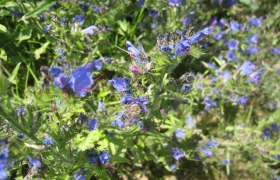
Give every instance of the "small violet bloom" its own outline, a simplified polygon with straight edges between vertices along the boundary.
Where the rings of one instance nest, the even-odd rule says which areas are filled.
[[[252,46],[248,47],[245,51],[246,54],[257,54],[258,52],[258,47],[256,46]]]
[[[185,131],[181,129],[177,129],[175,132],[175,137],[178,139],[184,139],[185,137]]]
[[[280,47],[276,47],[271,49],[271,53],[276,55],[280,55]]]
[[[169,4],[168,2],[169,6],[179,6],[181,2],[181,0],[169,0]]]
[[[264,139],[266,139],[270,138],[271,135],[270,128],[264,128],[263,130],[263,134],[262,135]]]
[[[81,174],[77,173],[74,174],[74,179],[77,180],[86,180],[86,177]]]
[[[179,160],[185,156],[183,151],[182,151],[177,148],[172,148],[174,149],[170,149],[172,150],[170,151],[173,157],[177,160]]]
[[[258,27],[261,26],[263,19],[263,17],[258,17],[260,18],[255,17],[257,18],[251,18],[248,23],[250,26]]]
[[[192,116],[188,116],[188,118],[186,120],[186,125],[190,128],[195,128],[196,124],[196,122],[193,118]]]
[[[29,165],[32,169],[33,167],[35,171],[36,170],[37,171],[42,165],[41,161],[37,159],[33,158],[32,158],[29,156],[26,157],[29,159]]]
[[[85,19],[84,20],[84,15],[80,14],[79,14],[75,16],[74,19],[75,20],[80,24],[83,24]]]
[[[82,30],[81,32],[88,35],[92,35],[97,34],[98,30],[98,27],[94,25],[92,25]]]
[[[252,73],[253,73],[254,69],[256,68],[255,63],[254,65],[251,61],[247,61],[245,62],[244,62],[240,68],[241,74],[244,75],[248,75]]]
[[[96,119],[91,119],[88,123],[88,129],[89,131],[96,130],[98,126],[98,123]]]
[[[247,82],[254,83],[255,84],[259,84],[260,78],[264,70],[264,68],[260,68],[260,69],[256,71],[249,75],[248,80],[247,78]]]
[[[229,50],[233,50],[237,48],[238,46],[238,41],[236,40],[230,40],[225,44],[228,46]]]
[[[220,31],[220,32],[212,36],[217,40],[221,40],[223,36],[224,32],[222,31]]]
[[[223,159],[221,163],[224,165],[230,165],[230,160],[226,159]]]
[[[43,140],[43,144],[48,145],[46,146],[52,145],[56,144],[55,143],[48,135],[46,135]]]
[[[25,113],[25,109],[24,106],[20,106],[17,108],[17,112],[18,116],[23,117]]]
[[[107,162],[111,157],[108,153],[108,151],[106,150],[102,151],[101,151],[99,155],[99,160],[102,164],[106,164]]]
[[[249,97],[245,96],[241,96],[237,98],[237,103],[240,105],[242,105],[247,103],[249,99]]]
[[[246,39],[247,44],[248,43],[257,43],[258,41],[258,34],[254,34],[250,36]]]
[[[113,79],[108,81],[109,84],[113,84],[113,86],[118,92],[122,92],[126,91],[127,88],[130,83],[130,79],[123,77],[125,78],[115,77],[114,75]]]
[[[233,20],[231,21],[230,22],[230,28],[232,32],[239,31],[243,30],[242,29],[242,26],[237,22]]]

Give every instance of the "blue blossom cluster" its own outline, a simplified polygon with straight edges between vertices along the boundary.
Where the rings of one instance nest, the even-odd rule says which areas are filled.
[[[7,179],[8,178],[8,174],[6,170],[5,169],[7,168],[8,164],[9,150],[6,146],[5,144],[5,140],[4,139],[0,139],[0,179],[3,180]]]
[[[280,129],[279,125],[276,123],[274,123],[269,126],[271,127],[267,127],[263,128],[262,135],[262,137],[266,140],[270,138],[272,138],[270,137],[274,134],[278,134],[280,130]]]
[[[109,162],[108,163],[109,159],[111,159],[111,155],[110,157],[108,150],[102,150],[104,151],[100,151],[99,154],[94,153],[93,155],[89,155],[91,156],[90,159],[90,163],[97,164],[102,163],[100,164],[107,165]]]
[[[197,152],[206,157],[210,157],[213,156],[213,152],[212,149],[214,149],[217,145],[217,141],[215,140],[209,140],[208,142],[202,145],[196,149],[197,151]]]
[[[52,79],[55,86],[61,89],[65,90],[70,89],[77,94],[82,97],[86,96],[87,92],[90,92],[90,87],[94,82],[92,78],[92,74],[90,74],[94,71],[99,70],[102,68],[102,61],[100,60],[93,60],[93,61],[87,64],[82,66],[78,66],[77,68],[72,71],[70,77],[67,77],[63,72],[62,68],[57,66],[52,67],[49,69],[49,73]]]

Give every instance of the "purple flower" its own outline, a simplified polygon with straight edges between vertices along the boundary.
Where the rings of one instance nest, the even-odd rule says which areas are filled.
[[[242,29],[242,26],[237,22],[233,20],[231,20],[230,23],[230,28],[232,32],[239,31],[243,30]]]
[[[54,85],[57,87],[62,89],[65,88],[68,82],[68,77],[63,73],[61,73],[53,79],[54,81]]]
[[[108,81],[109,84],[113,84],[113,86],[118,92],[122,92],[126,91],[127,88],[130,83],[130,80],[129,79],[124,77],[125,78],[115,77],[114,75],[113,79]]]
[[[203,38],[211,33],[212,29],[211,27],[207,27],[198,32],[190,38],[190,44],[192,44],[197,43],[197,42],[202,40]]]
[[[230,165],[230,160],[226,159],[223,159],[221,163],[224,165]]]
[[[81,175],[83,174],[75,173],[74,175],[74,179],[77,180],[86,180],[85,176]]]
[[[0,169],[0,180],[6,180],[8,177],[8,175],[6,171],[4,170],[6,169]]]
[[[268,128],[264,128],[263,130],[263,134],[262,135],[264,139],[266,139],[270,138],[271,134],[270,129]]]
[[[50,68],[49,69],[48,71],[51,77],[54,78],[56,77],[63,72],[61,67],[54,66]]]
[[[182,85],[181,90],[183,92],[190,92],[192,88],[192,84],[190,83],[186,83]]]
[[[80,5],[81,9],[83,9],[83,11],[86,11],[84,12],[88,11],[89,8],[91,4],[89,3],[85,3]]]
[[[142,64],[140,56],[141,53],[140,52],[130,41],[126,41],[126,45],[128,48],[129,53],[132,58],[140,65]]]
[[[250,36],[246,39],[247,44],[248,43],[257,43],[258,41],[258,34],[254,34]]]
[[[245,62],[244,62],[240,68],[241,74],[244,75],[248,75],[252,73],[253,73],[254,69],[256,68],[255,63],[254,65],[251,61],[247,61]]]
[[[18,116],[23,117],[25,113],[25,109],[24,106],[20,106],[17,108],[17,112]]]
[[[32,169],[33,167],[35,171],[36,170],[37,171],[42,165],[40,160],[33,158],[32,158],[29,156],[26,157],[29,159],[29,165]]]
[[[142,6],[140,7],[144,6],[145,2],[145,0],[139,0],[139,6]]]
[[[234,60],[237,60],[238,59],[236,55],[235,55],[233,51],[229,50],[226,56],[227,60],[230,62]]]
[[[43,21],[46,20],[46,15],[47,14],[43,13],[39,15],[38,18],[39,21]]]
[[[237,103],[240,105],[246,104],[248,102],[249,98],[250,97],[244,96],[239,96],[237,99]]]
[[[67,23],[66,19],[65,18],[61,18],[60,21],[61,26],[65,26]]]
[[[181,0],[169,0],[169,4],[168,2],[169,6],[179,6],[181,2]]]
[[[220,31],[220,32],[212,36],[217,40],[221,40],[223,36],[224,32],[222,31]]]
[[[195,17],[195,14],[187,14],[187,17],[182,19],[182,22],[184,26],[188,26],[193,18]]]
[[[208,69],[217,69],[216,65],[213,61],[213,63],[208,63],[210,62],[206,63]]]
[[[183,151],[182,151],[177,148],[172,148],[174,149],[171,149],[170,153],[171,153],[173,157],[177,160],[179,160],[185,156]]]
[[[208,148],[212,149],[210,148],[215,148],[217,144],[217,141],[215,140],[211,140],[205,145],[207,146],[203,146]]]
[[[75,20],[80,24],[83,24],[85,19],[84,20],[84,15],[80,14],[79,14],[75,16],[74,19]]]
[[[96,119],[91,119],[88,123],[88,130],[91,131],[97,129],[98,125],[98,123]]]
[[[146,97],[138,97],[134,99],[132,103],[135,104],[139,103],[140,104],[141,104],[143,111],[145,111],[146,113],[147,109],[146,104],[148,104],[148,98]]]
[[[108,153],[108,151],[106,150],[102,151],[101,151],[99,155],[99,160],[102,164],[106,164],[107,162],[111,157]]]
[[[187,53],[190,49],[191,44],[189,40],[187,38],[186,40],[182,40],[178,42],[178,43],[175,47],[175,53],[178,57],[178,55],[183,55]]]
[[[247,78],[247,82],[254,83],[254,84],[258,84],[260,80],[260,78],[264,70],[264,68],[260,68],[260,69],[256,71],[249,75],[248,80]]]
[[[170,169],[171,171],[175,171],[176,169],[176,164],[172,164],[171,166],[170,164]]]
[[[148,16],[153,17],[157,17],[159,13],[157,10],[154,10],[148,9]]]
[[[272,131],[276,131],[276,132],[280,130],[279,125],[277,123],[273,123],[271,126]]]
[[[236,40],[229,40],[226,44],[230,50],[232,50],[236,49],[238,45],[238,41]]]
[[[204,103],[206,107],[205,106],[205,110],[209,110],[211,108],[209,107],[213,107],[217,106],[217,102],[211,100],[210,97],[205,97],[204,99]]]
[[[196,126],[196,122],[193,118],[192,116],[188,116],[188,118],[186,120],[186,125],[190,128],[194,128]]]
[[[276,47],[271,49],[271,53],[276,55],[280,55],[280,47]]]
[[[47,135],[46,135],[43,141],[43,144],[50,146],[48,145],[53,145],[56,143]]]
[[[210,149],[206,148],[202,148],[201,151],[206,157],[209,157],[213,156],[213,153]]]
[[[178,139],[184,139],[185,137],[185,131],[181,129],[177,129],[175,132],[175,137]]]
[[[199,83],[196,85],[196,87],[197,89],[202,90],[203,90],[203,84]]]
[[[133,99],[134,98],[130,95],[124,95],[123,98],[122,96],[120,101],[124,104],[128,104],[132,103]]]
[[[256,46],[252,46],[248,47],[245,51],[246,54],[257,54],[258,52],[258,47]]]
[[[258,27],[261,26],[263,19],[263,17],[258,17],[260,18],[255,17],[257,18],[251,18],[248,23],[250,26]]]
[[[92,35],[97,34],[98,30],[98,27],[94,25],[92,25],[82,30],[81,32],[88,35]]]
[[[218,72],[218,75],[222,77],[223,81],[226,82],[231,78],[231,72],[229,71],[225,71],[223,72]]]
[[[43,29],[45,33],[49,33],[51,30],[52,29],[52,25],[51,24],[47,24],[43,26],[45,27]]]
[[[106,107],[105,104],[99,101],[98,103],[98,107],[97,111],[100,111],[105,112],[106,111]]]

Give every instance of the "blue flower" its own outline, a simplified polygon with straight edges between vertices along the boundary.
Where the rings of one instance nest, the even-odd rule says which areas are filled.
[[[6,180],[8,178],[8,174],[7,173],[4,169],[0,169],[0,180]]]
[[[172,148],[170,152],[172,155],[176,160],[180,160],[180,159],[185,157],[184,152],[180,150],[177,148]]]
[[[222,77],[223,81],[226,82],[231,78],[231,72],[229,71],[225,71],[223,72],[218,72],[218,75]]]
[[[205,97],[204,99],[204,103],[206,107],[205,106],[205,110],[209,110],[211,108],[209,107],[213,107],[217,106],[217,102],[211,100],[210,97]]]
[[[61,26],[63,26],[67,25],[67,22],[65,18],[61,18],[60,21]]]
[[[148,16],[153,17],[157,17],[159,14],[160,13],[156,10],[154,10],[148,9]]]
[[[264,139],[266,139],[270,138],[271,135],[270,128],[264,128],[263,130],[263,134],[262,135]]]
[[[29,165],[32,169],[33,167],[35,171],[36,170],[37,171],[42,165],[40,160],[33,158],[32,158],[29,156],[26,157],[29,159]]]
[[[169,6],[179,6],[181,2],[181,0],[169,0],[169,4],[168,2]]]
[[[210,157],[214,154],[213,153],[210,149],[206,148],[202,148],[201,151],[206,157]]]
[[[215,140],[210,140],[206,145],[205,147],[209,148],[212,149],[210,148],[215,148],[217,144],[217,141]]]
[[[256,68],[255,63],[254,65],[251,61],[247,61],[245,62],[244,62],[240,68],[241,74],[244,75],[248,75],[252,73],[253,73],[254,69]]]
[[[271,49],[271,53],[276,55],[280,55],[280,47],[276,47]]]
[[[82,30],[81,32],[87,34],[88,35],[92,35],[97,34],[98,30],[98,27],[94,25],[92,25]]]
[[[46,135],[43,141],[43,144],[48,145],[53,145],[56,143],[47,135]]]
[[[226,159],[223,159],[221,163],[224,165],[230,165],[230,160]]]
[[[190,38],[190,44],[192,44],[197,43],[197,42],[202,40],[203,38],[211,33],[212,29],[211,27],[207,27],[198,32]]]
[[[145,125],[144,123],[139,121],[137,124],[140,129],[144,129]]]
[[[80,24],[83,24],[85,19],[84,20],[84,15],[80,14],[79,14],[75,16],[74,19],[75,20]]]
[[[193,18],[195,17],[195,14],[187,14],[187,17],[182,19],[182,22],[184,26],[188,26]]]
[[[230,50],[232,50],[236,49],[238,45],[238,41],[236,40],[229,40],[226,44]]]
[[[49,33],[51,30],[52,29],[52,25],[51,24],[47,24],[43,26],[45,27],[43,29],[45,33]]]
[[[99,155],[99,160],[102,164],[106,164],[107,162],[111,157],[108,153],[108,151],[106,150],[102,151],[101,151]]]
[[[178,55],[183,55],[187,53],[190,49],[191,45],[190,40],[186,39],[187,40],[182,40],[178,42],[178,43],[175,47],[175,53],[178,57]]]
[[[129,83],[130,85],[130,80],[128,78],[124,78],[116,77],[114,75],[113,79],[108,81],[109,84],[113,84],[113,86],[118,92],[122,92],[126,91],[126,88],[127,90]]]
[[[139,103],[140,104],[141,104],[143,111],[145,111],[146,113],[147,109],[146,105],[148,102],[148,98],[146,97],[138,97],[134,99],[132,103],[135,104]]]
[[[280,130],[279,125],[277,123],[273,123],[271,126],[272,131],[276,131],[276,132]]]
[[[88,123],[88,130],[91,131],[97,129],[98,125],[98,123],[96,119],[91,119]]]
[[[123,98],[122,96],[120,101],[124,104],[128,104],[132,103],[133,99],[134,98],[130,95],[124,95]]]
[[[102,63],[100,66],[101,61],[99,60],[95,60],[83,66],[80,66],[73,70],[69,79],[68,83],[71,89],[80,96],[83,97],[85,96],[89,89],[88,89],[94,82],[91,75],[92,71],[97,70],[98,70],[102,67]]]
[[[256,46],[252,46],[248,47],[245,51],[246,54],[257,54],[258,52],[258,47]]]
[[[246,42],[249,43],[257,43],[258,41],[258,34],[254,34],[252,35],[246,39]]]
[[[141,6],[141,7],[145,4],[145,0],[139,0],[139,6]]]
[[[176,166],[177,165],[174,164],[170,165],[170,169],[171,171],[175,171],[176,170]]]
[[[221,40],[223,36],[224,32],[222,31],[220,31],[220,32],[212,36],[217,40]]]
[[[242,26],[237,22],[233,20],[231,20],[230,23],[230,27],[231,31],[235,32],[236,31],[241,31],[242,30]]]
[[[183,92],[190,92],[192,88],[192,84],[190,83],[186,83],[182,85],[181,90]]]
[[[80,5],[81,9],[84,9],[82,10],[86,12],[87,11],[88,11],[89,8],[91,4],[89,3],[84,3]]]
[[[25,110],[24,106],[20,106],[17,108],[17,112],[18,116],[23,117],[25,114]]]
[[[196,87],[197,89],[202,90],[203,90],[203,84],[199,83],[196,85]]]
[[[178,139],[184,139],[185,137],[185,131],[181,129],[177,129],[175,132],[175,137]]]
[[[194,128],[196,126],[196,122],[193,118],[192,116],[188,116],[188,118],[186,120],[186,125],[191,128]]]
[[[260,78],[264,70],[264,68],[260,68],[260,69],[256,71],[249,75],[248,80],[247,78],[247,82],[254,83],[254,84],[258,84],[260,80]]]
[[[132,124],[137,123],[140,121],[136,118],[132,118],[132,120],[131,118],[129,122]]]
[[[77,180],[86,180],[85,176],[81,175],[83,174],[75,173],[74,175],[74,179]]]
[[[240,105],[246,104],[248,102],[249,98],[250,97],[244,96],[239,96],[237,99],[237,103]]]
[[[50,76],[53,78],[57,77],[59,74],[63,73],[62,68],[60,67],[54,66],[50,68],[49,67],[48,73],[49,71]]]
[[[53,79],[54,81],[54,85],[57,87],[62,89],[66,87],[69,79],[68,78],[64,73],[61,73]]]
[[[46,20],[46,15],[47,14],[43,13],[39,15],[38,18],[39,21],[43,21]]]
[[[98,102],[98,107],[97,111],[100,111],[105,112],[106,111],[106,107],[105,104],[99,101]]]
[[[251,18],[248,23],[250,26],[258,27],[261,26],[263,18],[264,17],[258,17],[260,18],[255,17],[257,18]]]

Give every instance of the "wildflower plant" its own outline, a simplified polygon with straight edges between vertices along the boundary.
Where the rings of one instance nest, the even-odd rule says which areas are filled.
[[[139,1],[73,1],[56,2],[2,1],[0,13],[0,58],[0,179],[14,178],[69,179],[131,179],[137,177],[156,179],[173,178],[208,179],[232,178],[239,179],[272,179],[279,177],[279,128],[280,124],[279,103],[279,57],[280,51],[279,32],[279,3],[258,0],[255,4],[245,1],[225,0],[197,1],[193,0]]]

